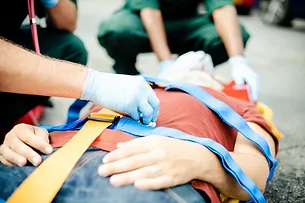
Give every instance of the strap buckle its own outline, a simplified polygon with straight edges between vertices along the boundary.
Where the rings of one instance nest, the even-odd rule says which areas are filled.
[[[158,88],[165,88],[169,85],[168,84],[162,83],[158,83],[150,81],[148,83],[153,89]]]
[[[86,118],[89,120],[95,121],[104,122],[114,123],[120,119],[120,116],[109,114],[93,113],[92,113]]]

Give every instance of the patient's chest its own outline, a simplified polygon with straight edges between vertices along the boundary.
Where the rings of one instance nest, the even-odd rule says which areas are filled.
[[[161,102],[160,107],[160,113],[159,117],[157,121],[157,126],[163,126],[177,129],[189,134],[202,137],[210,138],[218,142],[223,145],[229,150],[233,150],[234,145],[236,136],[236,131],[222,122],[220,118],[216,114],[194,97],[182,92],[167,92],[160,89],[155,90]]]

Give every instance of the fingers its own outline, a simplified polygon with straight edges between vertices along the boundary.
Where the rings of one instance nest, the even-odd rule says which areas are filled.
[[[238,85],[243,85],[245,82],[243,77],[235,77],[234,80],[235,84]]]
[[[35,135],[41,137],[45,142],[49,144],[49,134],[47,130],[43,128],[39,127],[33,126]]]
[[[152,121],[152,122],[156,122],[159,114],[160,102],[158,98],[155,93],[154,94],[149,96],[148,98],[148,102],[151,106],[153,110]]]
[[[36,127],[34,127],[30,126],[33,128],[29,129],[31,128],[24,129],[22,133],[18,133],[18,137],[21,141],[34,148],[46,154],[48,154],[52,153],[52,148],[50,144],[49,146],[48,132],[44,129]]]
[[[8,166],[14,166],[14,164],[8,161],[1,155],[0,156],[0,162],[5,165]]]
[[[157,172],[157,166],[148,166],[146,167],[141,168],[137,170],[136,170],[121,174],[113,175],[110,179],[110,183],[114,186],[123,186],[133,184],[135,181],[148,178],[157,178],[156,170]]]
[[[140,113],[142,113],[138,111],[138,108],[130,108],[130,111],[128,113],[132,119],[136,120],[137,122],[140,118]]]
[[[140,155],[136,155],[129,157],[113,162],[106,164],[100,166],[98,170],[98,174],[105,177],[115,174],[122,173],[135,170],[152,164],[156,161],[152,158],[148,159],[147,156],[147,154],[138,154]]]
[[[120,147],[124,145],[125,147],[117,149],[109,153],[103,158],[103,162],[104,164],[112,162],[128,157],[138,154],[146,153],[150,150],[145,147],[141,146],[135,147],[127,147],[128,146],[122,143],[117,145],[120,146]]]
[[[148,102],[146,99],[144,99],[140,101],[139,106],[139,110],[143,115],[143,124],[147,125],[151,122],[153,117],[153,113],[154,111],[152,107]]]
[[[10,164],[6,162],[10,162],[19,166],[23,166],[26,164],[27,160],[31,162],[34,166],[38,166],[42,160],[39,154],[30,147],[32,147],[44,153],[49,154],[51,153],[53,149],[49,144],[49,140],[47,131],[41,128],[35,127],[28,125],[21,124],[15,126],[6,136],[4,143],[1,147],[1,154],[4,160],[5,164]]]
[[[10,166],[17,165],[21,167],[25,165],[27,161],[24,157],[15,152],[7,146],[5,145],[1,145],[0,148],[0,159],[3,164]]]
[[[18,139],[14,139],[11,144],[10,147],[14,152],[15,153],[25,158],[29,161],[35,166],[38,166],[41,162],[42,160],[39,154],[32,149],[32,148],[25,144],[26,142],[25,143]]]
[[[138,189],[145,190],[157,190],[167,188],[174,186],[174,183],[172,177],[168,176],[159,176],[161,177],[151,178],[139,179],[134,182],[134,186]]]
[[[254,76],[251,80],[250,78],[247,83],[249,84],[250,89],[250,93],[253,101],[257,101],[258,100],[259,84],[259,80],[258,78]]]

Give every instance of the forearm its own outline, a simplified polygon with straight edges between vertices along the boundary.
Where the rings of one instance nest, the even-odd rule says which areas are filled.
[[[41,56],[29,51],[25,50],[2,39],[0,39],[0,91],[5,92],[12,92],[16,93],[52,96],[75,98],[79,98],[83,91],[87,74],[87,69],[80,65],[74,64],[69,62],[65,62]]]
[[[229,57],[240,55],[243,55],[244,49],[241,31],[240,26],[238,20],[238,16],[236,10],[234,6],[225,6],[223,7],[215,10],[212,15],[216,28],[221,38],[222,39],[226,49]]]
[[[75,4],[72,1],[68,0],[59,0],[58,4],[55,6],[51,8],[47,9],[47,18],[48,24],[52,26],[57,29],[64,30],[72,32],[75,31],[77,23],[77,8]]]
[[[167,60],[171,58],[171,52],[167,43],[166,33],[164,27],[162,16],[161,12],[159,10],[148,8],[146,8],[141,10],[140,14],[142,22],[147,32],[151,45],[153,51],[156,55],[160,62],[161,61]]]
[[[206,165],[208,168],[203,167],[200,175],[198,179],[209,183],[215,187],[220,193],[225,195],[229,197],[245,201],[250,199],[249,194],[243,189],[240,186],[235,179],[229,172],[225,170],[220,161],[218,157],[212,152],[208,151],[204,157],[209,157],[208,159],[202,160],[202,166]],[[254,155],[248,154],[236,153],[232,152],[230,154],[235,162],[239,165],[242,170],[250,179],[254,181],[258,187],[262,192],[264,191],[266,182],[269,172],[267,161],[260,157]]]

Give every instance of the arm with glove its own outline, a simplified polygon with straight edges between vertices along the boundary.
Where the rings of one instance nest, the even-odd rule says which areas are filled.
[[[245,83],[249,84],[251,95],[252,100],[256,101],[258,99],[259,83],[259,76],[252,70],[243,54],[244,54],[244,48],[241,33],[240,27],[238,22],[236,8],[232,5],[226,5],[213,11],[212,16],[217,30],[219,34],[222,39],[228,54],[229,58],[229,64],[231,71],[232,77],[234,81],[237,85],[241,85]]]
[[[33,53],[6,41],[0,38],[0,91],[5,92],[49,96],[53,96],[71,98],[79,98],[90,101],[101,106],[117,111],[127,113],[135,120],[139,120],[141,115],[143,115],[143,123],[147,124],[156,121],[159,111],[159,101],[155,93],[147,83],[143,77],[137,76],[119,75],[100,72],[92,69],[88,69],[81,65],[73,63],[53,59]]]

